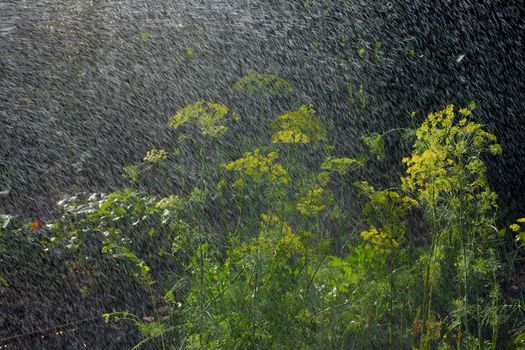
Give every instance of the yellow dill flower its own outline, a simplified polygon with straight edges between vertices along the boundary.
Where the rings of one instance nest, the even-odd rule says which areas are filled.
[[[301,143],[306,144],[310,142],[310,138],[305,134],[300,131],[296,130],[297,131],[287,130],[282,130],[284,131],[279,131],[275,132],[272,136],[272,143]]]
[[[465,116],[470,116],[472,112],[470,109],[466,108],[460,108],[458,111],[460,115]]]
[[[511,224],[509,227],[510,230],[514,232],[518,232],[520,229],[520,225],[516,224]]]
[[[281,115],[274,120],[272,124],[272,128],[274,132],[272,136],[272,143],[299,143],[306,144],[311,142],[316,143],[327,138],[327,132],[325,127],[318,119],[312,105],[303,105],[295,111],[289,111]]]
[[[341,175],[345,175],[350,167],[355,166],[363,166],[365,162],[361,159],[345,158],[327,158],[321,165],[321,169],[331,172],[336,172]]]
[[[224,134],[229,129],[224,123],[229,111],[227,106],[214,102],[201,100],[180,109],[168,120],[168,125],[176,129],[188,122],[196,123],[199,127],[203,135],[208,135],[212,137],[218,137]],[[232,112],[231,117],[234,121],[239,119],[238,114]]]
[[[233,186],[236,188],[241,188],[245,186],[246,185],[246,181],[242,178],[240,178],[236,179],[233,183]]]
[[[297,209],[299,213],[305,216],[310,217],[314,216],[326,209],[331,202],[332,198],[331,194],[326,190],[320,187],[309,190],[300,200],[297,205]]]
[[[252,152],[245,152],[242,158],[236,160],[225,164],[225,170],[236,172],[239,176],[234,183],[235,188],[245,186],[247,178],[257,182],[265,182],[274,185],[288,185],[291,179],[282,165],[274,162],[278,157],[278,152],[272,151],[265,155],[261,153],[260,149],[257,149]]]
[[[240,119],[240,117],[238,113],[234,112],[233,112],[231,116],[232,120],[235,122],[239,121]]]
[[[297,235],[288,223],[275,215],[261,214],[261,218],[263,222],[262,231],[258,238],[258,241],[270,247],[273,247],[267,239],[273,240],[274,246],[288,257],[298,254],[306,254],[306,249],[299,235]]]
[[[258,73],[252,70],[233,85],[233,90],[242,91],[251,94],[262,94],[267,93],[271,94],[288,93],[293,92],[293,86],[285,80],[277,75],[264,73]]]
[[[155,207],[161,209],[167,209],[175,207],[181,207],[183,206],[183,202],[181,198],[179,196],[175,195],[171,195],[167,197],[165,197],[160,199],[156,202]]]
[[[396,240],[392,238],[388,232],[384,231],[379,231],[376,227],[372,225],[368,230],[362,231],[360,235],[363,240],[367,241],[372,248],[378,252],[382,253],[386,253],[390,252],[392,248],[397,248],[401,245]]]
[[[468,122],[466,118],[462,118],[458,123],[454,123],[455,115],[453,105],[449,105],[442,111],[429,114],[427,118],[416,132],[417,139],[410,157],[403,158],[403,163],[407,166],[406,175],[402,180],[402,187],[404,191],[413,191],[417,193],[420,199],[431,202],[437,199],[441,192],[453,190],[461,191],[470,186],[473,190],[486,188],[486,170],[482,162],[465,162],[466,159],[477,158],[480,153],[487,152],[498,155],[501,151],[501,146],[496,143],[496,137],[482,129],[480,124],[473,122]],[[468,169],[469,184],[461,183],[457,177]],[[470,114],[466,109],[460,109],[459,114],[465,117]],[[472,111],[473,107],[469,106],[468,111]]]
[[[497,142],[496,136],[484,130],[480,124],[469,120],[473,105],[454,113],[454,107],[450,105],[441,111],[429,114],[421,126],[416,132],[416,139],[410,156],[403,159],[406,169],[405,175],[401,180],[402,190],[414,197],[422,205],[445,211],[457,213],[462,211],[464,206],[475,207],[479,218],[488,218],[490,212],[497,206],[496,201],[497,196],[488,186],[486,166],[480,157],[483,153],[501,154],[501,147]],[[457,242],[460,238],[461,230],[449,229],[446,235],[453,242]],[[459,121],[455,121],[457,113]]]
[[[166,150],[154,148],[147,152],[146,156],[144,158],[144,162],[150,163],[154,164],[166,159],[167,158],[167,154]]]
[[[296,254],[305,254],[306,250],[303,244],[298,236],[290,230],[283,234],[279,240],[277,246],[282,250],[283,250],[286,256],[289,257]]]
[[[493,144],[489,146],[489,152],[494,155],[501,155],[502,153],[502,148],[500,144]]]

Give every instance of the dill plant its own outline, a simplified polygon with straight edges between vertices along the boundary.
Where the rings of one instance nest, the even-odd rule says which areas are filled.
[[[498,238],[495,225],[496,194],[490,189],[487,178],[485,165],[481,157],[485,153],[496,155],[501,154],[501,146],[497,144],[495,136],[483,130],[481,125],[467,119],[474,107],[461,108],[456,112],[452,104],[445,109],[435,113],[431,113],[416,131],[416,139],[411,156],[402,160],[407,165],[406,176],[402,178],[402,189],[416,199],[423,210],[424,216],[428,223],[431,242],[430,252],[425,256],[426,268],[423,274],[423,297],[421,311],[420,348],[430,348],[432,339],[437,338],[432,334],[431,319],[433,315],[432,307],[439,297],[437,290],[437,282],[444,277],[435,276],[431,279],[431,267],[436,258],[441,266],[455,260],[455,266],[447,266],[452,270],[456,270],[456,277],[460,287],[452,293],[457,310],[457,322],[454,327],[458,348],[462,342],[463,333],[471,334],[473,319],[479,324],[483,324],[483,319],[476,319],[469,304],[479,302],[480,290],[471,286],[476,280],[470,276],[475,259],[490,260],[494,253],[488,241]],[[491,284],[496,283],[489,274],[486,278]],[[449,279],[446,284],[455,285],[454,279]],[[480,330],[477,339],[482,342]]]
[[[64,200],[60,205],[62,217],[47,228],[57,238],[45,245],[61,244],[80,255],[103,253],[104,264],[114,263],[119,274],[124,270],[148,295],[148,316],[123,309],[104,314],[106,321],[128,321],[138,329],[140,340],[136,347],[149,346],[161,349],[366,349],[497,348],[504,343],[500,336],[509,323],[510,315],[520,315],[524,307],[518,303],[506,308],[499,275],[501,268],[501,231],[496,228],[497,196],[489,186],[484,158],[487,154],[498,155],[502,150],[495,137],[471,119],[474,105],[459,109],[451,105],[441,111],[429,114],[412,134],[415,138],[411,153],[401,161],[407,167],[402,178],[390,188],[380,189],[363,178],[363,170],[370,162],[385,159],[384,134],[372,133],[361,138],[368,154],[340,155],[330,143],[330,132],[312,106],[304,104],[279,114],[266,128],[269,136],[265,145],[258,145],[241,153],[217,147],[219,140],[234,140],[228,133],[239,116],[221,103],[201,100],[179,109],[167,122],[179,135],[179,148],[196,146],[192,173],[177,172],[181,184],[159,197],[133,189]],[[140,163],[124,169],[134,186],[146,172],[172,171],[186,159],[173,157],[164,149],[152,148]],[[292,87],[280,77],[251,72],[233,87],[248,93],[291,93]],[[525,219],[521,218],[509,226],[519,248],[523,249]],[[10,221],[3,216],[2,234]],[[518,335],[525,322],[513,327]],[[520,334],[514,343],[524,342]]]

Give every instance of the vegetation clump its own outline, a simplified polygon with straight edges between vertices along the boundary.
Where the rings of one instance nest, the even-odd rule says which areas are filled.
[[[362,170],[385,156],[384,134],[370,134],[361,139],[368,153],[334,157],[328,143],[329,130],[316,114],[313,105],[303,105],[279,116],[268,126],[272,133],[266,144],[236,157],[219,147],[201,148],[193,160],[203,165],[197,182],[180,177],[177,189],[158,197],[138,190],[142,178],[157,171],[169,171],[190,166],[162,149],[152,148],[140,164],[125,167],[125,175],[132,180],[132,188],[112,193],[65,198],[59,205],[60,217],[36,228],[38,239],[31,235],[30,224],[15,226],[9,216],[1,216],[0,253],[9,249],[10,238],[26,235],[39,248],[68,252],[77,269],[89,269],[84,261],[95,261],[95,267],[112,266],[108,279],[127,274],[132,284],[138,284],[149,298],[147,315],[123,309],[103,314],[107,322],[128,321],[138,329],[138,347],[147,344],[160,349],[343,349],[391,348],[402,349],[494,349],[523,344],[525,325],[523,299],[504,293],[505,282],[512,280],[514,264],[525,256],[525,218],[519,218],[507,228],[498,229],[497,194],[490,189],[484,157],[502,154],[496,137],[472,119],[474,105],[458,109],[451,104],[441,111],[429,114],[415,131],[411,152],[400,161],[406,167],[400,180],[383,189],[365,177]],[[223,103],[200,101],[179,109],[167,123],[175,129],[192,122],[203,136],[214,142],[230,130],[225,118],[238,119]],[[253,74],[239,82],[236,88],[254,92],[259,86],[288,90],[288,85],[272,76]],[[98,279],[80,286],[86,295],[97,288]],[[0,288],[9,288],[9,273],[1,269]]]

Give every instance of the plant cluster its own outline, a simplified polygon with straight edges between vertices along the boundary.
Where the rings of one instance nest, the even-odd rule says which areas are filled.
[[[524,253],[525,218],[518,219],[506,230],[497,228],[497,195],[490,189],[484,157],[503,152],[495,137],[470,117],[475,106],[458,109],[451,104],[440,112],[430,113],[415,131],[412,150],[402,161],[406,168],[400,181],[385,189],[378,189],[361,176],[361,168],[385,157],[384,134],[372,134],[361,138],[369,153],[336,157],[337,148],[329,146],[329,132],[311,105],[303,105],[279,116],[269,125],[273,133],[266,145],[232,156],[218,147],[199,152],[199,164],[208,165],[196,187],[182,181],[177,191],[161,197],[141,192],[135,188],[112,193],[67,198],[59,204],[61,217],[42,228],[39,243],[41,247],[77,251],[118,263],[149,295],[150,314],[140,316],[128,310],[114,310],[104,316],[107,322],[127,320],[138,328],[140,340],[136,348],[148,344],[161,349],[453,349],[492,349],[523,345],[525,328],[523,290],[519,296],[506,294],[503,287]],[[176,129],[193,122],[204,136],[215,140],[229,131],[225,117],[239,118],[223,104],[201,101],[179,109],[168,123]],[[140,182],[138,175],[156,171],[154,165],[163,162],[175,170],[181,160],[171,160],[165,150],[154,148],[146,154],[143,163],[124,170],[134,187]],[[234,86],[241,91],[292,89],[281,77],[252,73]],[[29,228],[10,229],[9,217],[2,217],[3,239]],[[213,160],[229,158],[218,167]],[[7,288],[8,276],[0,281]]]

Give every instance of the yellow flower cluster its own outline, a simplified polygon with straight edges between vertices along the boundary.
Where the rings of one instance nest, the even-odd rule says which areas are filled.
[[[147,153],[143,160],[145,162],[154,164],[159,162],[167,158],[167,154],[166,150],[154,148],[147,152]]]
[[[172,195],[159,199],[155,204],[155,208],[162,210],[162,222],[165,223],[183,210],[185,206],[185,204],[182,198],[176,195]]]
[[[518,232],[520,229],[520,225],[519,225],[515,223],[513,225],[512,223],[509,227],[510,230],[514,232]]]
[[[329,158],[321,164],[321,169],[331,172],[336,172],[341,175],[345,175],[350,167],[355,166],[363,166],[364,162],[364,159],[342,158]]]
[[[257,149],[253,152],[245,152],[242,158],[236,160],[228,163],[225,166],[226,170],[235,172],[239,174],[239,177],[235,180],[234,186],[239,187],[243,187],[245,184],[247,179],[251,179],[257,182],[263,182],[274,185],[285,185],[289,184],[291,180],[288,174],[282,165],[274,162],[278,157],[278,152],[272,151],[265,155],[261,153],[260,149]]]
[[[359,189],[366,194],[369,200],[364,207],[363,212],[368,219],[370,229],[361,233],[361,237],[369,243],[376,251],[384,253],[389,252],[391,248],[396,248],[404,241],[406,233],[406,224],[405,220],[408,210],[418,203],[414,199],[391,190],[376,191],[368,182],[363,181],[356,184]]]
[[[175,195],[171,195],[167,197],[165,197],[160,199],[156,202],[155,207],[161,209],[168,209],[173,207],[177,207],[182,205],[182,200],[179,196]]]
[[[278,227],[284,233],[291,233],[292,229],[291,228],[287,222],[283,221],[276,215],[267,214],[263,213],[262,215],[261,213],[261,218],[264,224],[268,226],[273,228]]]
[[[430,203],[435,203],[441,192],[460,191],[469,188],[473,192],[477,190],[485,190],[487,186],[485,165],[479,158],[480,153],[489,152],[493,154],[501,154],[501,148],[494,135],[483,130],[480,124],[468,121],[465,117],[471,114],[474,105],[459,110],[459,114],[463,117],[455,124],[455,114],[453,105],[449,105],[442,111],[429,114],[427,118],[416,132],[417,139],[411,156],[403,159],[407,167],[406,176],[402,178],[402,188],[406,191],[415,191],[419,198]],[[459,179],[460,174],[467,174],[468,183]]]
[[[234,84],[233,89],[236,90],[241,91],[252,94],[263,93],[278,93],[285,92],[290,93],[294,91],[292,85],[282,78],[278,76],[273,74],[259,73],[253,71],[248,74],[242,77],[239,81]]]
[[[414,199],[407,196],[402,196],[397,192],[388,190],[378,191],[366,181],[361,181],[354,184],[370,198],[370,202],[365,207],[364,211],[368,214],[372,213],[372,211],[379,211],[383,213],[392,213],[395,217],[402,218],[404,217],[408,209],[417,204],[417,203]]]
[[[406,176],[401,179],[402,183],[402,187],[405,191],[414,190],[418,190],[421,197],[426,199],[430,202],[434,202],[432,197],[437,197],[440,191],[446,191],[450,190],[453,184],[451,178],[447,177],[447,167],[455,163],[450,164],[446,158],[446,153],[441,150],[433,150],[429,149],[420,153],[415,151],[410,158],[403,158],[402,162],[407,165]]]
[[[227,115],[229,111],[227,106],[214,102],[201,100],[180,109],[168,120],[168,125],[176,129],[188,122],[193,122],[198,125],[203,135],[208,135],[212,137],[218,137],[224,134],[228,129],[228,127],[224,125],[224,119]],[[231,113],[231,119],[235,121],[239,119],[238,113]]]
[[[394,191],[374,191],[373,193],[369,193],[370,201],[364,208],[365,213],[369,214],[373,211],[381,211],[389,213],[395,218],[403,219],[409,209],[417,203],[415,200],[407,196],[402,196],[398,193]]]
[[[517,234],[517,240],[521,242],[523,244],[525,244],[525,217],[516,220],[516,223],[509,225],[509,229],[516,234]]]
[[[297,209],[299,213],[305,216],[310,217],[314,216],[326,209],[331,202],[332,198],[330,192],[320,187],[309,190],[303,197],[302,197],[297,205]]]
[[[292,229],[288,223],[282,220],[276,215],[261,214],[261,218],[265,226],[264,230],[259,237],[259,241],[263,240],[265,236],[269,235],[277,240],[274,243],[278,250],[281,250],[289,257],[297,253],[302,254],[306,254],[306,249],[300,238]]]
[[[272,124],[272,128],[274,132],[272,136],[272,143],[299,143],[306,144],[311,142],[316,143],[327,138],[327,132],[325,127],[318,119],[312,105],[303,105],[295,111],[289,111],[281,115],[274,120]]]
[[[386,231],[379,231],[376,227],[372,225],[369,229],[361,232],[361,236],[363,240],[367,241],[370,246],[376,251],[380,253],[388,253],[394,248],[398,248],[400,244]]]

